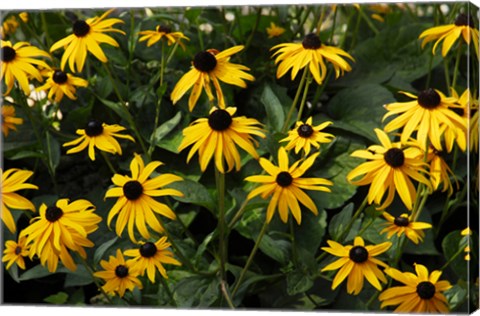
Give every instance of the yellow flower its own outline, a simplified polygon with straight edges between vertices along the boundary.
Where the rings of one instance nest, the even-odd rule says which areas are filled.
[[[432,227],[432,225],[428,223],[412,221],[412,217],[405,214],[401,214],[400,216],[394,217],[386,212],[383,212],[383,216],[388,222],[384,224],[385,228],[380,231],[380,234],[387,233],[387,238],[390,239],[395,233],[399,237],[402,235],[404,235],[414,243],[417,244],[422,241],[425,235],[423,231],[424,229],[428,229]]]
[[[450,178],[455,179],[458,189],[458,183],[455,175],[443,158],[443,153],[440,151],[438,151],[431,146],[429,146],[429,150],[427,154],[427,161],[429,164],[429,172],[433,190],[437,190],[442,183],[443,185],[442,192],[448,191],[448,197],[453,193],[453,186]]]
[[[378,245],[372,245],[366,246],[362,237],[357,236],[354,240],[354,244],[345,246],[331,240],[326,241],[330,247],[322,247],[321,249],[331,254],[340,258],[322,269],[321,272],[336,270],[340,269],[335,276],[332,283],[332,290],[336,289],[347,277],[347,292],[350,294],[358,295],[363,288],[364,278],[374,287],[378,290],[382,289],[380,282],[387,283],[385,276],[378,266],[387,267],[385,263],[375,258],[377,256],[387,251],[392,246],[391,242],[385,242]]]
[[[450,109],[459,115],[463,119],[465,126],[469,126],[469,132],[470,136],[468,148],[474,152],[478,152],[478,114],[479,102],[477,98],[471,93],[468,87],[459,97],[455,89],[452,89],[452,97],[458,99],[458,105],[451,106]],[[445,125],[445,140],[448,152],[452,150],[454,142],[456,143],[462,151],[466,151],[467,145],[467,132],[462,132],[458,131],[458,136],[455,135],[455,131],[453,131]]]
[[[48,70],[46,83],[40,87],[36,88],[36,91],[49,90],[48,97],[51,101],[52,99],[57,103],[61,101],[64,95],[73,100],[78,99],[75,95],[76,91],[76,87],[87,87],[88,83],[87,81],[83,79],[64,72],[61,70],[55,70],[51,69],[53,70]]]
[[[66,48],[61,59],[61,68],[63,71],[68,60],[71,72],[82,72],[87,56],[87,52],[91,53],[102,62],[106,63],[108,60],[99,44],[105,43],[118,48],[119,45],[113,38],[105,34],[107,32],[116,32],[124,35],[126,33],[112,27],[115,24],[124,22],[121,19],[115,18],[104,19],[115,9],[107,10],[101,17],[95,17],[84,20],[76,20],[73,25],[73,33],[53,44],[49,51],[52,52],[61,48]]]
[[[10,211],[10,208],[21,210],[28,210],[35,211],[35,207],[32,202],[16,193],[14,192],[27,189],[38,189],[37,186],[29,183],[25,183],[26,180],[33,175],[32,171],[23,170],[12,168],[4,172],[0,168],[1,184],[1,197],[2,203],[1,214],[2,220],[10,231],[13,233],[16,231],[16,225],[13,217]]]
[[[283,77],[291,68],[291,79],[294,80],[299,71],[307,66],[315,81],[320,85],[325,78],[327,70],[324,59],[332,64],[337,78],[346,71],[351,71],[351,67],[348,63],[342,56],[354,61],[353,57],[349,54],[341,49],[323,44],[317,34],[311,33],[306,35],[301,43],[285,43],[274,46],[270,50],[278,50],[271,56],[275,58],[275,64],[278,65],[276,76],[278,78]]]
[[[1,108],[1,119],[2,131],[5,137],[9,136],[9,131],[11,130],[16,131],[16,125],[20,125],[24,123],[22,118],[15,117],[16,113],[14,112],[16,112],[14,107],[10,105],[2,105]]]
[[[193,156],[198,151],[201,171],[205,171],[211,159],[214,158],[216,167],[221,173],[225,173],[224,162],[225,160],[228,167],[227,172],[230,172],[234,166],[238,172],[241,166],[241,160],[240,155],[236,146],[240,147],[256,159],[259,157],[255,149],[254,144],[258,145],[251,135],[255,135],[264,138],[266,137],[259,126],[260,124],[257,120],[244,117],[233,117],[236,111],[235,107],[229,107],[225,109],[218,109],[214,106],[210,111],[209,117],[197,119],[188,127],[183,130],[184,137],[178,149],[180,151],[193,144],[187,158],[188,163]]]
[[[211,83],[213,83],[215,90],[219,107],[225,109],[225,102],[222,90],[219,81],[242,88],[246,88],[245,80],[253,81],[254,77],[246,72],[251,70],[243,65],[231,63],[229,60],[232,55],[244,49],[244,45],[238,45],[221,52],[211,49],[197,53],[194,58],[191,69],[177,82],[171,94],[171,99],[174,105],[182,98],[185,93],[193,87],[188,103],[190,112],[193,110],[200,96],[203,88],[204,89],[210,101],[215,100],[211,90]]]
[[[470,241],[472,233],[471,229],[468,227],[461,231],[461,235],[467,237],[463,237],[467,239],[467,245],[464,249],[465,254],[464,258],[466,261],[470,261],[471,257],[470,255],[471,249],[469,243],[470,245]]]
[[[120,145],[115,138],[120,138],[135,141],[130,135],[119,134],[126,129],[118,124],[108,125],[105,123],[101,123],[96,120],[89,120],[85,129],[78,129],[76,132],[80,137],[72,141],[63,144],[64,147],[69,146],[77,146],[68,150],[67,154],[77,153],[88,147],[88,154],[91,160],[95,161],[95,152],[94,148],[96,147],[101,150],[109,153],[122,155],[122,150]]]
[[[316,126],[313,126],[311,117],[310,116],[304,124],[302,121],[297,122],[295,128],[288,132],[288,136],[280,141],[281,142],[289,141],[288,142],[284,149],[288,150],[295,148],[295,153],[298,154],[301,149],[303,149],[306,157],[310,152],[312,146],[318,149],[320,147],[320,143],[327,143],[331,142],[334,137],[334,135],[327,133],[320,132],[325,128],[333,123],[329,121]]]
[[[437,46],[443,41],[442,52],[442,56],[445,57],[453,45],[461,35],[465,41],[469,46],[471,41],[473,41],[475,51],[478,57],[479,44],[478,46],[479,31],[475,27],[472,16],[462,13],[457,16],[455,23],[446,25],[433,27],[426,30],[420,34],[419,39],[423,39],[422,48],[429,42],[436,40],[431,53],[435,54]]]
[[[315,204],[312,200],[302,189],[307,190],[314,190],[318,191],[331,192],[327,185],[334,185],[331,181],[321,178],[301,178],[304,174],[313,164],[319,153],[314,154],[304,160],[299,160],[289,167],[289,162],[288,155],[284,147],[280,147],[278,151],[278,166],[273,165],[268,159],[260,158],[259,163],[269,175],[256,175],[245,178],[246,181],[261,183],[259,187],[250,192],[247,197],[247,201],[259,195],[264,199],[272,196],[267,209],[266,220],[268,224],[271,220],[277,207],[281,220],[286,224],[290,211],[298,224],[301,224],[301,210],[299,202],[309,209],[313,213],[317,216],[318,210]]]
[[[429,274],[428,269],[424,266],[420,264],[415,264],[416,275],[409,272],[402,272],[393,268],[389,268],[385,269],[385,273],[397,281],[404,284],[404,286],[395,286],[387,289],[380,294],[379,299],[381,302],[381,308],[388,306],[400,305],[393,311],[397,313],[440,313],[444,314],[449,312],[448,303],[442,292],[447,290],[452,287],[449,282],[444,280],[439,281],[442,271],[436,270]]]
[[[26,269],[24,257],[27,257],[29,254],[29,246],[26,245],[26,238],[24,237],[19,238],[18,243],[12,240],[7,240],[5,243],[5,248],[3,252],[4,256],[2,258],[2,262],[7,262],[6,267],[7,271],[15,262],[18,267],[24,270]]]
[[[11,16],[5,19],[0,27],[0,36],[2,39],[11,34],[15,33],[16,29],[18,28],[19,24],[15,16]]]
[[[276,25],[274,22],[270,22],[270,27],[267,27],[266,30],[269,39],[270,38],[277,37],[281,35],[285,32],[285,29]]]
[[[36,65],[45,68],[50,68],[44,61],[35,58],[38,57],[50,57],[48,53],[33,46],[26,42],[19,42],[13,45],[10,41],[5,41],[1,40],[1,59],[0,66],[1,74],[0,79],[5,81],[8,90],[3,95],[8,95],[13,87],[15,79],[17,80],[20,86],[26,95],[30,94],[29,78],[33,77],[41,83],[43,80],[40,71],[33,66]]]
[[[189,40],[189,38],[185,36],[182,32],[172,32],[171,28],[167,26],[162,25],[158,25],[155,30],[147,30],[139,32],[139,35],[143,35],[139,38],[139,42],[147,41],[147,48],[164,38],[166,39],[169,46],[173,44],[178,43],[182,48],[186,48],[182,40]]]

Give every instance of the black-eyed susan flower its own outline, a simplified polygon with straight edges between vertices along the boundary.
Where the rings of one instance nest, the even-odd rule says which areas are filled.
[[[399,216],[395,217],[386,212],[383,212],[383,217],[388,221],[383,225],[387,227],[381,229],[380,234],[387,233],[387,238],[390,239],[395,234],[399,237],[404,235],[414,243],[417,244],[423,241],[425,234],[422,230],[428,229],[432,227],[432,225],[428,223],[412,221],[412,217],[404,213]]]
[[[271,56],[275,58],[275,64],[278,65],[276,76],[278,78],[283,77],[291,68],[291,79],[294,80],[299,71],[307,66],[314,79],[318,84],[322,84],[327,72],[327,68],[325,60],[332,64],[337,78],[346,71],[351,71],[351,67],[344,57],[354,61],[351,55],[339,48],[332,46],[325,45],[316,34],[312,33],[306,35],[301,43],[285,43],[274,46],[270,50],[278,50]]]
[[[1,118],[2,132],[5,137],[9,136],[9,131],[11,130],[15,131],[17,130],[16,125],[20,125],[23,124],[23,119],[15,116],[16,115],[16,111],[14,107],[15,106],[7,105],[2,105],[1,108]]]
[[[88,147],[88,155],[93,162],[95,159],[95,147],[100,150],[114,154],[122,155],[122,149],[116,138],[127,139],[134,142],[135,140],[129,135],[121,134],[126,128],[116,124],[108,125],[106,123],[102,123],[97,120],[90,120],[84,129],[78,129],[75,133],[81,137],[63,144],[63,147],[75,146],[67,151],[67,154],[77,153]]]
[[[288,132],[288,136],[279,142],[289,142],[285,145],[285,149],[288,150],[295,149],[295,153],[298,154],[302,148],[306,156],[308,156],[311,150],[311,145],[318,149],[321,143],[327,143],[331,142],[334,137],[334,135],[328,133],[320,132],[333,123],[329,121],[320,124],[315,127],[312,122],[312,117],[309,117],[304,124],[302,121],[296,122],[296,127]]]
[[[75,94],[76,92],[76,87],[88,87],[88,82],[84,79],[77,77],[58,69],[52,69],[47,71],[46,75],[47,79],[44,85],[37,88],[36,87],[36,91],[43,91],[48,90],[48,99],[53,100],[57,103],[61,101],[65,94],[70,100],[76,100],[77,98]]]
[[[77,252],[82,258],[86,258],[86,252],[84,247],[93,247],[94,245],[88,238],[88,234],[90,234],[98,229],[98,223],[103,219],[94,213],[96,207],[87,200],[81,199],[71,202],[67,199],[60,199],[53,205],[48,206],[45,204],[40,205],[39,216],[32,219],[28,227],[21,231],[20,237],[26,236],[26,244],[31,245],[29,257],[38,256],[42,265],[47,267],[50,272],[55,272],[57,268],[59,259],[65,267],[72,271],[76,271],[76,265],[69,251]]]
[[[243,116],[237,117],[233,117],[236,111],[236,107],[229,107],[225,109],[220,109],[213,107],[210,111],[209,117],[197,119],[189,126],[183,130],[183,139],[177,150],[181,151],[193,144],[186,159],[188,163],[193,156],[198,150],[199,161],[201,170],[205,171],[211,159],[214,158],[216,167],[221,173],[225,173],[224,160],[229,168],[225,171],[230,172],[234,167],[238,172],[241,167],[241,158],[237,146],[241,148],[257,160],[259,157],[255,147],[259,145],[251,135],[255,135],[264,138],[266,137],[262,130],[259,126],[261,125],[257,120]]]
[[[26,245],[26,237],[20,237],[18,242],[11,240],[7,240],[5,243],[5,247],[3,253],[2,262],[7,262],[6,267],[7,271],[14,263],[20,268],[24,270],[26,269],[24,257],[28,257],[29,253],[29,246]]]
[[[432,53],[435,54],[437,46],[443,41],[442,50],[442,56],[445,57],[451,48],[461,35],[465,41],[469,46],[471,42],[473,42],[475,50],[478,56],[479,45],[478,44],[479,32],[474,23],[472,16],[464,13],[460,13],[453,24],[432,27],[424,31],[420,34],[419,39],[423,39],[422,44],[422,49],[429,42],[436,41],[432,49]]]
[[[115,9],[112,9],[105,12],[102,16],[98,17],[89,18],[85,20],[78,19],[74,22],[72,27],[73,33],[53,44],[50,49],[50,53],[63,47],[65,50],[61,59],[61,69],[64,70],[67,61],[72,72],[82,72],[88,52],[92,53],[101,62],[106,63],[108,60],[99,44],[104,43],[116,47],[120,46],[115,39],[104,33],[111,32],[115,32],[125,35],[123,31],[113,28],[113,24],[123,23],[122,19],[114,18],[104,19]]]
[[[415,264],[416,275],[410,272],[402,272],[393,268],[389,268],[385,269],[385,273],[395,280],[405,285],[403,286],[396,286],[388,288],[380,294],[379,299],[381,302],[381,308],[398,305],[394,312],[405,313],[440,313],[444,314],[449,312],[448,303],[446,298],[442,292],[447,290],[452,287],[449,282],[445,280],[439,280],[442,272],[438,270],[433,271],[430,275],[427,268],[420,264]]]
[[[149,47],[161,40],[163,38],[165,38],[169,46],[173,44],[178,43],[182,48],[186,48],[182,40],[189,40],[189,38],[185,36],[182,32],[173,32],[170,26],[162,25],[157,25],[155,30],[147,30],[139,32],[140,37],[138,42],[147,41],[147,47]]]
[[[363,163],[351,171],[347,176],[348,181],[358,186],[370,185],[367,198],[369,204],[375,203],[380,205],[377,209],[383,209],[387,207],[392,203],[395,196],[396,191],[407,209],[412,210],[414,202],[416,198],[416,190],[411,179],[423,183],[430,188],[431,186],[429,179],[425,177],[426,171],[426,164],[423,162],[424,154],[418,147],[412,146],[407,147],[399,142],[393,144],[385,132],[379,129],[374,130],[381,144],[369,146],[367,150],[357,150],[350,155],[354,157],[368,159],[368,161]],[[382,203],[384,195],[388,190],[387,197]],[[355,180],[360,176],[360,179]]]
[[[268,35],[268,38],[272,38],[280,36],[285,32],[285,29],[281,27],[276,25],[274,22],[270,22],[270,26],[266,28],[266,31]]]
[[[334,185],[331,181],[321,178],[301,178],[304,174],[313,164],[319,153],[314,154],[306,159],[297,161],[290,166],[288,155],[284,147],[280,147],[278,151],[278,166],[273,165],[268,159],[260,158],[259,163],[269,175],[256,175],[245,178],[246,181],[261,183],[261,185],[250,192],[247,197],[247,201],[259,195],[264,199],[271,197],[267,210],[266,220],[269,224],[277,208],[281,219],[286,224],[290,211],[298,224],[301,224],[301,208],[299,202],[317,216],[318,210],[313,200],[302,190],[311,190],[328,192],[332,192],[327,186]]]
[[[125,260],[123,255],[120,249],[117,249],[116,256],[110,256],[108,261],[102,260],[100,261],[100,265],[105,270],[94,272],[95,277],[105,280],[105,284],[101,287],[107,294],[112,295],[118,294],[122,298],[127,290],[132,291],[136,288],[140,289],[144,288],[141,282],[138,278],[139,270],[134,261],[135,260]]]
[[[471,150],[478,149],[478,112],[479,102],[477,97],[472,94],[468,87],[459,97],[455,89],[452,89],[452,97],[459,99],[456,104],[450,107],[451,110],[458,114],[469,128],[466,132],[453,130],[445,126],[445,141],[448,153],[451,151],[455,142],[461,151],[466,151],[467,147]],[[470,139],[466,139],[469,131]],[[467,145],[467,141],[471,142],[469,146]]]
[[[449,197],[453,192],[453,186],[451,178],[455,180],[458,188],[458,183],[455,175],[446,162],[443,157],[444,156],[443,152],[437,150],[431,146],[429,146],[429,150],[427,154],[427,161],[429,165],[429,171],[430,179],[432,184],[432,188],[434,191],[439,189],[442,184],[442,192],[447,192]]]
[[[13,44],[9,41],[5,41],[1,40],[1,56],[0,69],[1,73],[0,80],[4,81],[7,87],[7,89],[4,95],[8,95],[13,87],[16,80],[26,95],[29,95],[31,90],[29,84],[29,79],[34,78],[41,82],[43,81],[40,71],[34,65],[44,68],[49,68],[49,66],[42,60],[36,58],[41,57],[50,58],[50,55],[46,52],[25,42],[20,42]]]
[[[251,74],[247,73],[250,69],[244,65],[231,63],[230,60],[231,56],[239,52],[244,49],[244,45],[239,45],[220,52],[215,49],[211,49],[197,53],[194,58],[191,69],[185,74],[181,78],[175,86],[171,94],[171,99],[174,104],[178,102],[188,90],[192,89],[188,102],[189,110],[192,111],[201,95],[203,88],[211,102],[215,99],[210,85],[213,84],[216,94],[218,104],[220,108],[225,109],[225,101],[219,80],[230,85],[234,85],[242,88],[246,88],[245,80],[253,81],[254,77]]]
[[[324,267],[321,271],[330,271],[340,269],[335,276],[332,282],[332,290],[336,289],[347,277],[347,293],[357,295],[363,290],[364,278],[374,287],[378,290],[383,290],[380,281],[387,284],[387,280],[384,274],[378,267],[379,266],[386,268],[386,264],[375,257],[387,251],[392,246],[391,242],[385,242],[378,245],[372,245],[366,246],[362,237],[357,236],[354,240],[354,244],[344,246],[337,242],[330,240],[327,241],[329,247],[322,247],[321,249],[331,254],[341,258]]]
[[[10,209],[25,210],[35,211],[35,206],[29,200],[14,192],[27,189],[38,189],[38,186],[24,182],[33,175],[32,171],[18,169],[16,168],[11,168],[4,172],[0,168],[1,182],[1,197],[2,203],[1,214],[2,220],[12,233],[16,231],[16,225]]]
[[[164,264],[170,264],[179,266],[182,264],[173,257],[173,253],[169,250],[170,244],[167,240],[166,235],[155,242],[144,242],[136,249],[131,249],[124,251],[124,255],[133,258],[135,265],[139,270],[140,274],[143,276],[146,271],[149,280],[153,283],[155,283],[155,276],[157,270],[160,273],[162,277],[166,279],[168,278]]]
[[[109,189],[105,194],[105,198],[109,198],[113,197],[118,199],[108,214],[107,223],[109,226],[113,218],[118,215],[115,230],[119,237],[127,225],[128,233],[132,241],[136,242],[134,226],[145,240],[151,237],[147,225],[157,233],[162,233],[164,229],[155,214],[161,215],[173,220],[176,219],[175,213],[165,204],[159,202],[154,198],[165,196],[183,196],[183,193],[174,189],[164,187],[174,182],[183,181],[182,177],[172,174],[163,174],[149,178],[155,169],[163,164],[161,161],[153,161],[145,165],[141,156],[136,153],[130,164],[131,176],[124,176],[116,173],[111,179],[115,187]]]

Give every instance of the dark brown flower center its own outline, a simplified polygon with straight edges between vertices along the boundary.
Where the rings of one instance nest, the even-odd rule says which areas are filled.
[[[139,198],[142,195],[143,191],[143,186],[137,181],[135,179],[124,184],[123,189],[124,196],[129,200],[135,200]]]
[[[5,46],[3,47],[2,48],[2,61],[5,62],[9,62],[15,59],[16,55],[16,50],[9,46]]]
[[[22,252],[22,248],[19,246],[18,245],[15,249],[14,253],[16,254],[14,255],[18,255]]]
[[[404,164],[405,158],[404,154],[402,150],[398,148],[390,148],[384,155],[384,159],[387,164],[394,168],[399,167],[400,167]]]
[[[366,261],[367,261],[369,254],[366,248],[362,246],[355,246],[351,248],[349,252],[349,258],[356,263],[362,263]]]
[[[128,268],[124,265],[118,265],[115,269],[115,275],[120,278],[124,278],[124,277],[128,276]]]
[[[166,33],[166,34],[171,33],[172,29],[169,26],[161,25],[157,27],[157,32],[161,32]]]
[[[441,99],[440,95],[439,95],[434,89],[430,88],[429,89],[422,91],[418,96],[418,101],[419,105],[426,109],[433,109],[440,105]]]
[[[196,69],[202,72],[209,72],[216,68],[217,62],[217,61],[214,55],[206,51],[203,51],[196,54],[193,61],[193,64]]]
[[[220,109],[214,111],[210,114],[208,119],[208,123],[211,128],[216,131],[221,131],[225,130],[230,127],[230,126],[232,122],[232,117],[226,110]]]
[[[288,187],[293,181],[293,179],[289,172],[283,171],[277,175],[276,180],[277,184],[281,186],[282,187]]]
[[[320,39],[317,34],[311,33],[305,36],[302,42],[303,47],[306,49],[317,49],[321,47],[322,43]]]
[[[301,124],[297,129],[298,135],[303,138],[308,138],[312,135],[314,131],[312,127],[313,126],[311,126],[307,124]]]
[[[68,81],[68,77],[66,73],[60,70],[56,70],[53,75],[52,78],[55,83],[59,84],[63,84]]]
[[[78,37],[82,37],[86,36],[89,32],[90,30],[90,26],[83,20],[78,20],[74,22],[73,27],[73,33]]]
[[[419,283],[417,286],[416,291],[420,298],[425,299],[430,299],[434,296],[436,291],[435,287],[432,283],[428,281],[426,281]]]
[[[409,225],[409,219],[406,217],[399,216],[394,219],[394,224],[397,226],[401,227],[405,227]]]
[[[472,17],[469,13],[469,15],[462,13],[458,15],[454,23],[457,26],[468,26],[472,28],[475,28],[475,25]]]
[[[96,120],[92,120],[88,122],[86,127],[85,129],[85,133],[90,137],[101,135],[103,131],[103,127],[102,123]]]
[[[154,256],[157,252],[157,248],[155,244],[151,242],[147,242],[141,246],[140,249],[140,254],[144,257],[148,258]]]
[[[62,209],[59,208],[55,206],[51,206],[46,209],[45,216],[48,221],[53,223],[62,217],[63,213]]]

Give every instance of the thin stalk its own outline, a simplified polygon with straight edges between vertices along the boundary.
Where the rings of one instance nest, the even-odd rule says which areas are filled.
[[[462,41],[459,41],[459,44],[457,48],[456,60],[455,63],[453,76],[451,88],[452,88],[455,89],[457,81],[459,71],[459,66],[462,53]],[[451,89],[450,90],[450,95],[451,93]]]
[[[307,72],[307,77],[305,85],[302,99],[300,105],[299,110],[297,114],[297,121],[299,121],[301,119],[304,108],[305,105],[309,87],[312,81],[312,78],[310,72],[305,69],[305,72]]]
[[[119,91],[117,86],[116,81],[113,76],[108,63],[102,63],[103,66],[112,84],[112,86],[117,97],[122,104],[125,105],[125,102],[122,96]]]
[[[449,68],[448,66],[449,60],[448,58],[444,58],[444,65],[445,81],[447,89],[448,90],[451,86],[450,79]]]
[[[371,20],[365,13],[360,4],[359,8],[359,12],[361,16],[365,21],[369,27],[375,34],[376,36],[379,32],[378,30],[375,26]]]
[[[255,23],[247,40],[245,46],[245,50],[244,48],[245,52],[249,47],[250,46],[253,39],[256,31],[257,31],[262,14],[262,8],[260,7],[257,8],[257,13]]]
[[[292,252],[293,262],[295,266],[297,265],[297,261],[298,255],[296,244],[294,226],[293,219],[289,221],[290,235],[291,240],[292,244]]]
[[[332,45],[333,44],[333,40],[336,24],[337,12],[338,8],[335,8],[333,16],[333,19],[331,31],[329,39],[329,41]]]
[[[78,256],[87,270],[91,276],[95,285],[102,294],[106,299],[109,303],[113,305],[113,302],[108,294],[104,291],[102,287],[99,283],[97,279],[94,275],[94,271],[93,269],[88,263],[85,258],[84,258],[80,255],[78,255]]]
[[[282,129],[282,132],[286,132],[289,127],[290,121],[297,104],[302,90],[305,83],[308,71],[308,69],[304,68],[303,74],[300,82],[294,99],[287,115],[284,125]]]
[[[316,28],[316,34],[319,35],[321,30],[321,26],[323,23],[324,18],[325,14],[325,6],[321,6],[320,16],[317,23]]]
[[[464,248],[460,248],[440,269],[442,271],[446,269],[460,254],[464,253]]]
[[[219,242],[219,247],[220,267],[221,277],[223,281],[225,278],[226,250],[225,239],[225,223],[226,225],[225,218],[225,175],[216,168],[215,169],[215,175],[217,191],[218,203],[218,220]]]
[[[167,283],[163,277],[159,272],[159,278],[162,285],[170,299],[170,303],[175,307],[177,307],[178,306],[174,298],[173,294],[170,289]]]
[[[147,153],[150,158],[156,145],[156,141],[154,140],[154,136],[158,126],[162,99],[163,99],[163,94],[159,96],[156,105],[156,109],[154,122],[154,126],[150,139],[150,146]],[[160,90],[163,85],[164,72],[165,64],[165,45],[163,40],[162,42],[160,71],[159,69],[160,75],[159,88]]]
[[[425,89],[428,89],[430,87],[432,72],[433,61],[434,55],[432,54],[430,54],[429,61],[428,74],[427,76]]]
[[[249,201],[248,199],[245,199],[237,212],[234,216],[232,220],[228,223],[228,228],[229,230],[233,229],[233,228],[236,223],[242,216],[245,211],[247,205]]]
[[[48,26],[47,21],[45,16],[45,12],[42,12],[41,14],[41,18],[43,30],[44,35],[45,33],[46,46],[49,47],[51,46],[52,42],[50,35],[48,31]]]
[[[108,167],[113,174],[116,174],[117,173],[110,160],[106,153],[104,151],[100,150],[100,152],[106,163]]]
[[[359,14],[358,14],[355,26],[355,28],[354,32],[352,36],[352,40],[350,46],[350,50],[353,50],[354,46],[355,47],[357,39],[357,36],[359,31],[361,19],[361,15]],[[346,35],[346,32],[345,33]]]
[[[228,306],[232,309],[235,309],[235,307],[229,294],[228,291],[226,284],[226,281],[222,279],[220,282],[221,286],[221,290],[224,297],[227,302]]]
[[[339,238],[339,241],[343,241],[343,240],[348,234],[353,224],[358,217],[365,208],[368,203],[368,196],[366,196],[362,203],[354,214],[352,218],[349,222],[345,229],[342,233]]]

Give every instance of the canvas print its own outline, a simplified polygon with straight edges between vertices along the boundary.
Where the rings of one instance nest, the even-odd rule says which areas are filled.
[[[359,3],[166,7],[49,9],[1,11],[1,210],[2,305],[19,305],[292,311],[469,314],[479,307],[478,222],[478,153],[479,33],[478,8],[470,2],[402,2],[394,3]]]

